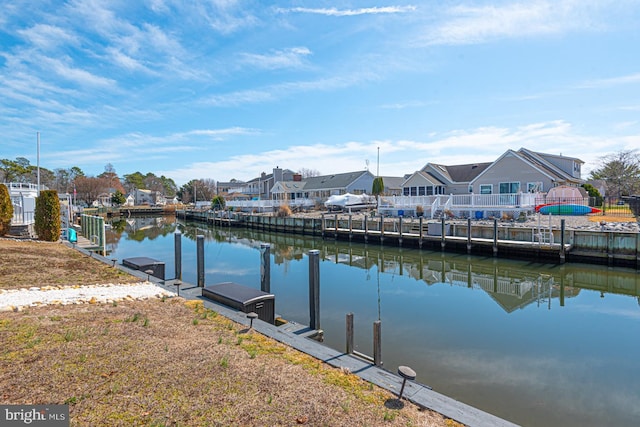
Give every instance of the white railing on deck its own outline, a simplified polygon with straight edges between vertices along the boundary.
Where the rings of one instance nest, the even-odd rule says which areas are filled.
[[[300,207],[307,208],[315,206],[315,202],[310,199],[304,199],[286,200],[288,201],[266,199],[268,200],[229,201],[225,202],[227,207],[232,207],[235,209],[244,209],[271,210],[275,208],[278,208],[283,205],[287,205],[290,207]]]
[[[499,194],[490,194],[486,195],[469,193],[471,194],[451,195],[419,196],[393,196],[381,197],[380,208],[390,207],[401,209],[412,209],[419,205],[425,207],[431,207],[432,210],[442,207],[446,209],[481,208],[493,208],[506,207],[521,208],[534,207],[544,202],[544,197],[531,193]]]

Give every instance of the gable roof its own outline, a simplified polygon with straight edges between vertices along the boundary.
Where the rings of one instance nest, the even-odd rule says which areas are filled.
[[[578,182],[582,180],[574,177],[553,164],[550,160],[557,158],[568,159],[583,164],[584,162],[579,159],[571,157],[553,155],[544,153],[534,152],[524,148],[520,148],[517,153],[524,158],[535,164],[539,167],[547,171],[556,177],[565,180],[573,182]]]
[[[403,182],[402,187],[405,187],[409,181],[413,180],[416,177],[420,177],[429,183],[435,186],[444,186],[445,184],[435,176],[426,172],[422,171],[417,171],[407,177]]]
[[[451,183],[465,183],[470,182],[490,166],[493,162],[485,162],[481,163],[477,163],[458,165],[451,165],[451,166],[429,163],[420,171],[434,175],[429,173],[429,169],[434,170],[439,173],[447,180]]]
[[[269,173],[271,174],[265,174],[263,177],[262,175],[258,177],[254,178],[253,178],[245,183],[246,184],[260,182],[262,182],[270,180],[274,178],[274,173]],[[289,169],[282,169],[283,176],[292,176],[296,173]]]
[[[543,153],[538,153],[522,148],[517,151],[509,149],[493,162],[489,165],[492,167],[509,155],[517,158],[529,165],[553,181],[560,183],[567,181],[569,182],[576,183],[582,182],[582,180],[574,177],[547,161],[544,157],[547,156]],[[485,171],[484,171],[473,179],[474,182],[481,178]],[[563,158],[581,162],[579,159],[572,158],[563,156]]]
[[[394,189],[401,189],[402,187],[403,182],[405,181],[405,177],[404,177],[383,176],[385,177],[382,177],[384,186],[385,188]]]
[[[304,178],[305,183],[305,191],[318,190],[340,189],[345,188],[362,176],[366,174],[370,175],[373,179],[373,175],[367,170],[359,171],[328,175]]]

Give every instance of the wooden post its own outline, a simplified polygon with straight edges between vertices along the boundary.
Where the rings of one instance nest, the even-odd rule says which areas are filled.
[[[383,362],[382,361],[382,355],[381,332],[381,320],[375,320],[373,326],[373,340],[374,338],[373,347],[373,352],[374,364],[377,366],[382,366]]]
[[[181,242],[181,233],[177,231],[174,235],[175,269],[175,279],[181,281],[182,279],[182,258],[181,253],[182,255]]]
[[[497,256],[498,252],[498,245],[497,241],[498,241],[497,223],[497,219],[494,218],[493,225],[493,253],[494,257]]]
[[[338,237],[338,216],[339,215],[335,214],[335,220],[334,218],[335,224],[335,232],[334,237],[337,241]]]
[[[470,254],[471,252],[471,218],[468,218],[467,221],[467,253]]]
[[[399,218],[399,246],[402,246],[403,236],[402,226],[403,221],[403,217],[401,215]]]
[[[565,261],[565,246],[564,242],[565,228],[565,219],[561,219],[560,242],[560,262],[562,265]]]
[[[423,240],[423,217],[420,217],[419,220],[419,246],[420,250],[422,248]]]
[[[441,219],[441,250],[444,251],[445,249],[445,224],[446,226],[445,221],[444,215]]]
[[[380,244],[382,244],[384,240],[384,218],[382,214],[380,216]]]
[[[346,354],[353,354],[354,348],[354,317],[353,313],[348,313],[346,316]]]
[[[564,271],[561,271],[560,282],[560,306],[563,307],[565,306],[565,287],[564,278],[565,276]]]
[[[270,245],[267,243],[261,243],[260,247],[261,257],[261,266],[260,270],[261,274],[261,290],[264,292],[270,293]]]
[[[350,212],[348,217],[349,235],[349,240],[351,241],[353,236],[352,219],[352,215]]]
[[[310,329],[316,330],[320,329],[319,287],[320,278],[319,265],[319,250],[309,250],[309,291],[310,323],[309,325]]]
[[[325,215],[323,212],[321,215],[321,236],[324,241],[325,235],[325,224],[326,226],[325,219]]]
[[[366,244],[368,241],[368,220],[366,216],[366,214],[363,221],[364,223],[364,240]]]
[[[205,280],[204,275],[205,268],[204,263],[204,235],[197,235],[197,287],[204,287]]]

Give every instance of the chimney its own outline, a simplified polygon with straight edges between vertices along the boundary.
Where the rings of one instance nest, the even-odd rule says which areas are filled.
[[[273,175],[274,183],[279,182],[283,180],[283,170],[276,166],[277,167],[273,169]]]
[[[293,181],[298,182],[302,181],[302,175],[300,174],[294,174],[293,177]]]

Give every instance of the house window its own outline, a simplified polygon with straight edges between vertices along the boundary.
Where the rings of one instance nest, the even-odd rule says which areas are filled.
[[[503,183],[499,183],[499,193],[502,194],[512,194],[520,192],[520,182],[507,182]]]
[[[493,186],[490,184],[483,184],[481,185],[480,186],[480,194],[492,194],[492,190]]]
[[[411,196],[416,196],[417,194],[417,187],[411,187],[410,190]]]
[[[422,186],[420,187],[418,187],[418,195],[420,196],[424,196],[426,193],[426,187]]]
[[[543,187],[542,182],[529,182],[531,183],[527,183],[527,192],[532,193],[543,191]]]
[[[429,196],[434,194],[433,187],[434,186],[428,186],[430,187],[426,187],[426,195],[428,195]]]
[[[404,187],[403,190],[403,195],[408,196],[410,195],[410,188],[408,187]]]

